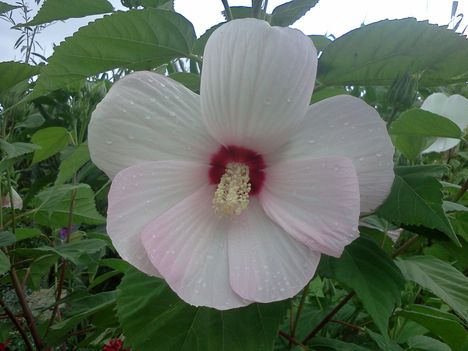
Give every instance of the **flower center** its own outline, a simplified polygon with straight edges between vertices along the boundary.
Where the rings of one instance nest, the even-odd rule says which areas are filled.
[[[228,215],[239,215],[242,211],[246,209],[249,203],[249,192],[251,191],[251,187],[249,175],[249,167],[240,163],[229,163],[217,187],[213,200],[213,207],[217,213]]]

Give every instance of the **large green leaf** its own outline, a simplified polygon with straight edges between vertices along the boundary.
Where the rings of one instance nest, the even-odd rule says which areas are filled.
[[[463,135],[457,124],[446,118],[436,114],[417,108],[413,108],[402,113],[398,119],[390,125],[389,132],[396,147],[409,159],[415,159],[436,137],[459,138]]]
[[[126,337],[125,341],[134,349],[139,351],[154,350],[156,344],[158,351],[172,350],[185,351],[217,351],[222,350],[229,351],[233,350],[254,351],[272,350],[278,327],[284,317],[288,303],[283,302],[267,304],[254,304],[247,307],[224,311],[219,311],[214,309],[190,306],[178,298],[162,280],[148,276],[134,269],[130,269],[125,276],[119,288],[120,292],[117,301],[118,316]]]
[[[58,20],[65,20],[71,18],[78,18],[87,16],[112,12],[114,7],[106,0],[82,0],[78,1],[74,0],[45,0],[35,17],[30,21],[23,25],[34,26]]]
[[[446,344],[436,339],[426,336],[422,335],[418,335],[412,337],[408,339],[408,344],[411,350],[434,351],[452,351],[450,347]]]
[[[125,12],[117,12],[97,20],[78,30],[73,36],[68,38],[57,47],[42,72],[37,82],[36,87],[29,99],[35,98],[44,93],[61,88],[95,74],[115,68],[149,69],[176,58],[189,56],[196,37],[192,24],[182,16],[174,12],[149,8],[142,10],[133,10]]]
[[[38,66],[32,66],[24,63],[16,62],[8,61],[10,62],[0,62],[0,94],[2,94],[9,89],[19,83],[31,77],[36,75],[40,72],[41,68]]]
[[[11,266],[10,263],[9,258],[4,252],[0,250],[0,275],[1,275],[9,271]]]
[[[455,243],[459,245],[459,241],[442,207],[443,201],[442,186],[438,180],[425,172],[424,167],[419,166],[413,167],[395,167],[395,180],[390,194],[386,200],[378,210],[380,216],[397,225],[408,225],[421,226],[441,231],[451,238]]]
[[[271,18],[271,24],[274,26],[288,26],[293,24],[303,16],[313,7],[317,4],[319,0],[293,0],[278,6],[272,11]]]
[[[468,278],[448,263],[431,256],[414,256],[403,259],[398,259],[397,264],[406,279],[413,281],[422,287],[429,290],[441,299],[463,318],[468,322]]]
[[[7,3],[0,1],[0,14],[2,14],[6,12],[8,12],[21,7],[22,6],[16,5],[11,5]]]
[[[9,143],[3,139],[0,138],[0,143],[1,149],[4,154],[2,160],[7,160],[16,158],[33,152],[41,148],[39,146],[34,144],[26,143],[21,142]]]
[[[388,320],[395,306],[400,300],[400,292],[404,285],[404,280],[400,272],[391,259],[386,253],[371,240],[364,237],[361,237],[346,247],[342,255],[339,259],[330,257],[326,263],[332,273],[332,277],[352,288],[362,302],[366,310],[371,316],[381,332],[387,336]]]
[[[54,225],[58,227],[66,227],[68,224],[68,220],[70,208],[70,204],[72,199],[72,193],[76,192],[74,198],[72,223],[100,224],[105,222],[105,218],[97,212],[94,200],[94,193],[88,184],[79,184],[77,185],[58,185],[47,189],[40,192],[34,201],[34,203],[38,208],[35,214],[35,218],[40,224]]]
[[[40,129],[32,135],[31,140],[33,143],[41,147],[41,148],[35,151],[33,159],[33,164],[44,160],[54,155],[64,149],[68,142],[68,132],[66,128],[60,127],[50,127],[48,128]]]
[[[73,177],[73,176],[84,164],[90,160],[90,156],[88,147],[87,142],[80,144],[66,159],[64,159],[61,163],[59,167],[59,172],[56,180],[55,185],[62,184]]]
[[[417,76],[421,76],[420,84],[430,86],[440,85],[466,81],[468,77],[468,40],[464,36],[442,27],[424,22],[418,22],[412,18],[394,20],[386,20],[361,27],[350,32],[337,39],[325,48],[320,58],[318,79],[322,84],[330,86],[339,85],[390,85],[401,74],[407,73]]]
[[[326,349],[330,349],[340,351],[370,351],[370,349],[351,343],[346,342],[331,338],[327,338],[318,336],[313,337],[307,344],[308,346],[317,347],[325,347]]]
[[[464,328],[456,316],[446,312],[441,311],[431,307],[422,305],[410,305],[405,310],[400,312],[400,315],[416,322],[430,330],[437,335],[455,351],[466,351],[465,347],[468,346],[468,333]]]

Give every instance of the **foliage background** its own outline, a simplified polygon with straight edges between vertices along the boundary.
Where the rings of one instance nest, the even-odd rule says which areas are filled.
[[[101,350],[110,339],[119,338],[134,350],[401,350],[459,351],[468,350],[468,243],[468,168],[468,155],[464,132],[446,118],[418,109],[422,101],[434,91],[468,96],[468,39],[446,28],[411,19],[387,20],[361,27],[335,39],[308,33],[320,52],[318,77],[312,103],[337,94],[348,94],[362,98],[377,109],[386,122],[395,147],[396,178],[390,196],[376,212],[361,218],[361,238],[349,245],[340,259],[323,256],[316,276],[299,296],[287,301],[222,312],[185,305],[160,279],[150,278],[132,268],[117,255],[104,229],[109,179],[90,162],[85,134],[91,113],[115,81],[134,70],[145,69],[168,75],[198,93],[205,41],[218,24],[197,39],[191,22],[175,12],[170,0],[123,0],[129,11],[115,13],[107,0],[45,0],[39,13],[32,19],[23,3],[0,3],[0,12],[7,21],[13,11],[23,11],[24,23],[16,25],[19,35],[17,46],[24,53],[24,62],[0,62],[1,146],[0,181],[2,197],[13,198],[12,187],[23,197],[23,209],[2,208],[0,214],[0,284],[1,288],[0,343],[8,340],[11,350],[58,349]],[[80,30],[60,44],[49,59],[35,55],[35,33],[56,21],[100,13],[108,14]],[[311,0],[294,0],[274,8],[271,14],[264,12],[265,2],[253,1],[252,7],[228,7],[225,1],[225,18],[259,17],[281,26],[292,25],[318,2]],[[461,138],[460,146],[442,154],[420,155],[438,137]],[[395,243],[389,237],[400,233]]]

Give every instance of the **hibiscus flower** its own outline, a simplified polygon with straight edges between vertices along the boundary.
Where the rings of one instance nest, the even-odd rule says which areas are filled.
[[[421,107],[421,109],[438,114],[449,119],[456,124],[463,132],[468,126],[468,99],[458,94],[447,96],[442,93],[433,93],[425,99]],[[460,141],[459,139],[449,138],[441,138],[443,137],[435,139],[437,140],[421,153],[440,152],[444,152],[458,145]]]
[[[358,237],[359,212],[371,212],[386,198],[393,180],[393,149],[384,123],[376,111],[358,98],[343,95],[330,98],[309,106],[317,69],[317,53],[312,41],[298,30],[274,27],[263,21],[252,19],[230,21],[215,31],[208,41],[204,53],[200,95],[195,94],[180,84],[164,76],[149,72],[139,72],[127,76],[116,83],[93,113],[89,128],[89,144],[92,161],[113,180],[109,195],[107,229],[116,249],[123,258],[146,274],[162,277],[177,294],[188,303],[222,309],[234,308],[256,302],[269,302],[289,298],[298,293],[313,276],[322,253],[339,257],[345,246]]]

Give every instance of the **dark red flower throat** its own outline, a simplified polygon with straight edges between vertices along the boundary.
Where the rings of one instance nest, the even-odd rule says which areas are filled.
[[[243,164],[249,167],[249,175],[251,187],[250,195],[256,195],[261,191],[265,178],[265,174],[264,170],[266,166],[262,155],[252,150],[234,145],[230,145],[228,146],[223,146],[211,157],[209,175],[210,183],[217,185],[221,179],[226,170],[226,166],[230,163],[238,163]]]

